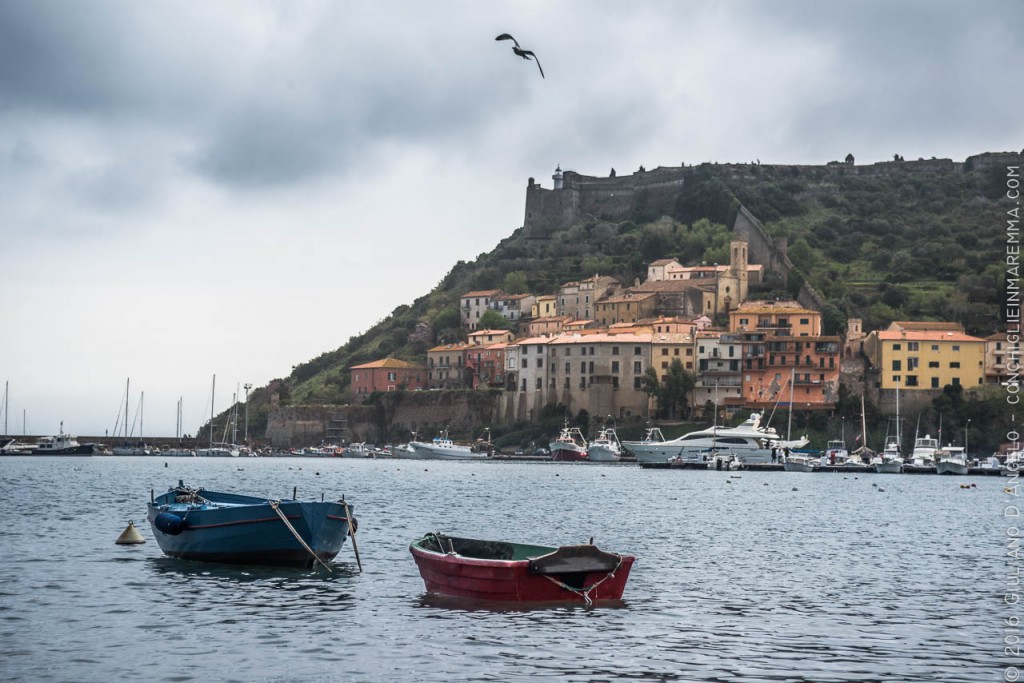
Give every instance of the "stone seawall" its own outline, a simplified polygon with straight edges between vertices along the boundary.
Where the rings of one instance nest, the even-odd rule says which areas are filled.
[[[285,448],[315,445],[325,441],[334,443],[353,442],[385,443],[407,441],[414,431],[422,438],[431,438],[444,429],[460,439],[471,439],[479,436],[483,429],[500,422],[501,391],[443,390],[439,391],[391,392],[379,395],[368,404],[339,406],[303,405],[282,407],[269,412],[265,441],[273,446]]]

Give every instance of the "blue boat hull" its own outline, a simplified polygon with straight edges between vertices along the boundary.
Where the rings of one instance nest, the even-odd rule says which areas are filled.
[[[158,497],[148,505],[147,517],[157,543],[166,555],[180,559],[239,564],[253,564],[310,568],[317,562],[309,550],[325,563],[334,558],[341,549],[349,530],[345,506],[338,502],[314,502],[294,500],[279,500],[279,509],[310,550],[305,548],[285,524],[266,498],[199,490],[185,494],[180,487]]]

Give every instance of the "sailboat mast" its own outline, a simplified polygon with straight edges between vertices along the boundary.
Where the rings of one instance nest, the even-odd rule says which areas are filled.
[[[862,394],[861,399],[861,406],[862,428],[862,432],[863,446],[866,450],[868,447],[867,443],[866,424],[865,409],[864,398]]]
[[[144,392],[140,392],[140,406],[139,410],[140,430],[140,436],[139,438],[140,444],[144,443],[143,432],[143,420],[144,398]]]
[[[128,440],[128,424],[129,402],[130,382],[130,378],[127,378],[126,383],[125,415],[124,418],[124,433],[123,435],[126,445]]]
[[[215,393],[216,377],[214,373],[213,378],[213,383],[211,391],[211,409],[210,432],[210,448],[213,449],[213,439],[214,417],[214,399]]]
[[[8,420],[9,414],[8,395],[8,391],[9,381],[5,381],[4,404],[4,435],[7,436],[8,432]]]
[[[787,441],[791,440],[791,434],[792,418],[794,398],[795,372],[795,368],[791,373],[791,390],[789,411],[787,431]]]

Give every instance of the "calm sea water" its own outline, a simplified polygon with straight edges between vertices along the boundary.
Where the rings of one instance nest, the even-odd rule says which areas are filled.
[[[0,458],[3,494],[0,498],[0,679],[16,681],[526,681],[546,678],[567,681],[1002,681],[1004,618],[1021,613],[1004,605],[1006,536],[1004,479],[924,476],[663,471],[627,466],[315,459],[45,458]],[[364,571],[358,573],[350,544],[334,562],[335,572],[240,568],[177,561],[163,557],[144,518],[150,489],[164,490],[180,479],[191,485],[272,496],[347,497],[361,521],[358,540]],[[622,606],[606,608],[487,609],[439,603],[426,596],[407,543],[428,531],[555,545],[590,539],[605,549],[638,555]],[[132,518],[148,541],[142,546],[117,546],[113,542]]]

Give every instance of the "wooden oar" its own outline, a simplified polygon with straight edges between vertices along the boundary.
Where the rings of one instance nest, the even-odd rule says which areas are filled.
[[[356,532],[353,523],[350,508],[343,495],[341,502],[344,507],[350,535],[352,541],[352,545],[359,570],[362,571],[361,561],[355,536]]]

